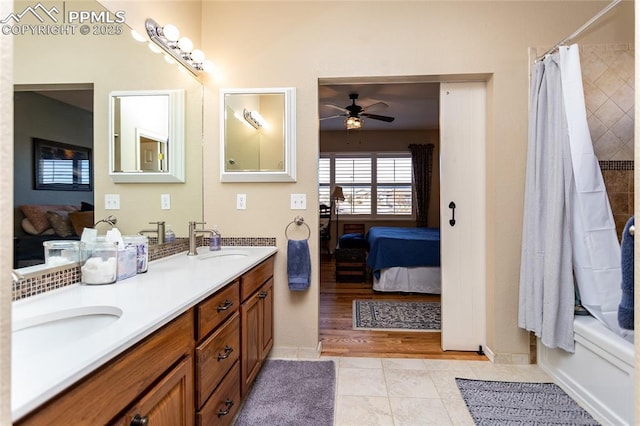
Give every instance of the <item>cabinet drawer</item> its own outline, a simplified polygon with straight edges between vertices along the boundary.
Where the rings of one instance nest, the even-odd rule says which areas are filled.
[[[240,339],[239,332],[240,326],[239,313],[235,312],[229,320],[201,344],[195,349],[196,367],[196,406],[201,407],[239,357],[240,347]]]
[[[239,409],[241,400],[240,391],[240,363],[236,362],[225,378],[223,380],[220,385],[203,407],[196,415],[197,426],[220,425],[230,425]]]
[[[197,324],[196,328],[198,342],[239,309],[239,281],[236,280],[206,300],[197,305],[196,312],[196,318]]]
[[[273,276],[274,266],[274,257],[269,258],[245,274],[240,278],[241,282],[241,300],[244,301],[252,294],[269,278]]]

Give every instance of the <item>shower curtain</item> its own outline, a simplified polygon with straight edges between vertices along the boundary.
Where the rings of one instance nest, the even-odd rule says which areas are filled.
[[[578,288],[582,304],[595,317],[617,332],[617,305],[620,299],[620,248],[611,211],[598,162],[594,154],[586,119],[578,49],[577,45],[559,47],[559,52],[535,63],[532,70],[526,180],[520,279],[519,326],[535,333],[547,347],[574,351],[573,331],[574,285]]]

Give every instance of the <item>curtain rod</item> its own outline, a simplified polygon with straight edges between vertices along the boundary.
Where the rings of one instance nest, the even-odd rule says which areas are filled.
[[[613,1],[573,33],[554,45],[554,46],[536,59],[536,62],[543,59],[547,55],[566,43],[576,37],[595,22],[607,13],[618,4],[623,0],[613,0]]]

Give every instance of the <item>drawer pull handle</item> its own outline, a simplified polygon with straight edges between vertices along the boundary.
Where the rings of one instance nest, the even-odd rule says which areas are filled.
[[[264,291],[263,291],[261,292],[260,292],[258,297],[261,299],[263,299],[267,297],[268,295],[268,293]]]
[[[224,305],[218,305],[217,308],[217,312],[224,311],[228,310],[233,304],[232,302],[226,299],[224,302]]]
[[[220,361],[228,358],[233,351],[233,348],[227,345],[225,345],[224,352],[226,353],[222,354],[218,353],[217,360]]]
[[[226,409],[222,409],[218,411],[217,416],[220,417],[227,415],[230,413],[232,406],[233,408],[234,403],[232,400],[228,399],[225,402]]]
[[[137,414],[131,418],[130,426],[147,426],[148,424],[148,417],[146,416],[141,416]]]

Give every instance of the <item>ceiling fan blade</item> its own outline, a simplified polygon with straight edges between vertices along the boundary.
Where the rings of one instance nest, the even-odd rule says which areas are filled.
[[[349,111],[343,107],[337,106],[338,105],[328,104],[324,104],[325,107],[327,107],[338,110],[344,113],[349,113]]]
[[[345,117],[347,115],[345,114],[342,114],[338,115],[334,115],[325,117],[321,117],[320,120],[320,121],[329,119]]]
[[[365,117],[377,120],[388,122],[392,122],[396,119],[394,117],[379,115],[374,114],[362,113],[361,115]]]
[[[380,110],[386,108],[388,108],[388,104],[387,104],[384,102],[376,102],[372,104],[363,108],[364,111],[367,112],[376,110]]]

